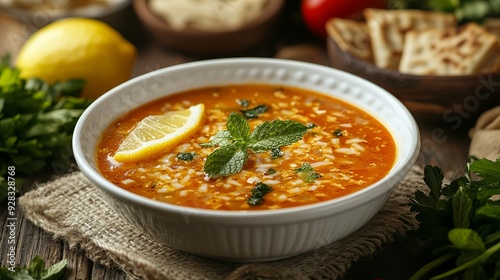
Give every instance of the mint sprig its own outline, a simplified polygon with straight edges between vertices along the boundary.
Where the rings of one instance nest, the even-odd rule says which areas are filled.
[[[208,156],[204,166],[204,171],[210,178],[224,177],[232,175],[240,172],[248,159],[249,155],[249,151],[256,153],[260,153],[270,151],[293,143],[301,139],[307,130],[307,127],[299,122],[288,120],[279,120],[267,121],[259,125],[251,132],[250,126],[245,117],[240,114],[234,112],[229,115],[226,125],[227,130],[220,131],[213,136],[209,142],[201,144],[204,146],[220,146]]]

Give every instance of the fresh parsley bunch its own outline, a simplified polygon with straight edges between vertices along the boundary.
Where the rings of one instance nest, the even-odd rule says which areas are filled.
[[[89,100],[77,97],[84,85],[84,80],[72,80],[50,84],[38,79],[21,79],[19,70],[10,66],[10,58],[6,56],[0,60],[0,203],[4,200],[7,194],[7,171],[10,165],[15,168],[15,180],[17,188],[21,189],[24,183],[45,168],[51,168],[50,172],[59,172],[67,169],[72,163],[72,157],[71,142],[73,130],[79,117],[85,108],[90,104]]]
[[[250,132],[251,128],[244,116],[234,112],[229,115],[226,125],[228,129],[220,131],[213,136],[208,143],[203,143],[202,146],[220,146],[208,156],[204,166],[204,171],[209,177],[214,178],[235,174],[241,171],[249,156],[249,150],[255,153],[261,153],[278,149],[282,146],[289,145],[301,139],[306,132],[308,128],[299,122],[288,120],[284,121],[280,120],[266,121],[256,127],[253,132]]]
[[[448,184],[443,184],[444,175],[439,167],[426,166],[424,170],[424,181],[431,191],[427,194],[418,190],[412,203],[412,210],[418,212],[416,217],[420,224],[416,232],[417,236],[425,240],[429,240],[435,249],[436,258],[416,272],[411,279],[447,279],[451,277],[461,276],[453,279],[500,279],[500,159],[494,161],[486,159],[474,160],[466,166],[464,176],[455,179]],[[441,265],[452,262],[452,269],[430,278],[428,274]]]
[[[389,5],[391,8],[402,9],[419,9],[443,12],[450,12],[454,13],[459,21],[480,21],[486,17],[496,17],[500,16],[500,0],[464,0],[460,1],[454,0],[389,0]]]

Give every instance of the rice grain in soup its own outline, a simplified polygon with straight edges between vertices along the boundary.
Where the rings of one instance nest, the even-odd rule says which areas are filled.
[[[211,87],[196,89],[168,96],[142,106],[116,121],[104,132],[97,153],[98,166],[104,177],[120,187],[139,195],[163,202],[198,208],[225,210],[253,210],[286,208],[325,201],[355,192],[370,185],[384,177],[395,163],[396,147],[390,132],[372,116],[357,107],[329,96],[296,87],[285,87],[274,85],[250,84]],[[236,174],[227,177],[209,178],[203,169],[207,156],[218,148],[202,146],[219,131],[225,130],[228,114],[266,105],[267,110],[247,120],[252,130],[259,124],[277,119],[297,121],[309,127],[302,139],[277,151],[250,154],[242,170]],[[171,110],[180,110],[199,103],[204,103],[206,110],[203,126],[188,139],[173,149],[146,160],[128,163],[117,163],[111,159],[121,142],[139,121],[148,116],[161,114]],[[255,186],[269,186],[261,204],[251,205],[249,199]],[[187,155],[187,159],[178,155]]]

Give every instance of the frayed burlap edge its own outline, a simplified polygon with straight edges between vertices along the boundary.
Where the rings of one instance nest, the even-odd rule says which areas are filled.
[[[214,261],[172,249],[152,241],[120,218],[110,206],[102,199],[98,190],[78,171],[41,185],[21,197],[19,202],[27,218],[56,238],[64,239],[71,247],[81,248],[92,261],[108,266],[115,266],[123,270],[133,278],[152,279],[289,279],[307,279],[340,278],[345,274],[351,264],[362,258],[370,257],[388,243],[405,236],[406,232],[418,228],[414,213],[410,211],[410,200],[416,189],[425,189],[421,167],[414,167],[410,172],[398,185],[387,202],[375,217],[360,229],[341,240],[308,253],[282,260],[264,263],[242,264]]]

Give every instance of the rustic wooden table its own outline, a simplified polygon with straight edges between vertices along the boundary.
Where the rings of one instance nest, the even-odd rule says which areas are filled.
[[[16,213],[18,223],[16,237],[18,262],[25,265],[36,255],[41,255],[49,265],[67,258],[68,264],[67,279],[125,279],[127,274],[115,268],[104,267],[89,260],[80,248],[71,248],[64,240],[57,240],[25,218],[20,208]],[[443,118],[438,116],[432,121],[424,114],[414,113],[421,131],[422,147],[418,160],[418,164],[429,164],[441,166],[444,171],[459,174],[465,165],[467,158],[469,141],[468,130],[473,124],[473,120],[464,117],[460,125],[455,126],[440,120]],[[374,256],[353,264],[345,279],[406,279],[429,258],[428,251],[419,249],[409,237],[389,244]],[[151,39],[130,9],[125,25],[113,23],[126,37],[137,46],[139,52],[133,75],[135,76],[171,65],[205,58],[191,56],[163,48]],[[294,59],[307,60],[328,65],[327,55],[324,42],[312,37],[300,28],[290,28],[283,25],[274,39],[266,43],[260,48],[244,55],[261,57],[284,56]],[[0,54],[8,52],[15,56],[23,43],[36,28],[36,24],[12,19],[4,15],[0,15]],[[6,204],[0,204],[0,265],[5,266],[7,258],[7,225]],[[297,24],[297,14],[291,13],[284,19]],[[309,49],[310,55],[296,55],[296,49]],[[41,18],[39,24],[45,23]]]

